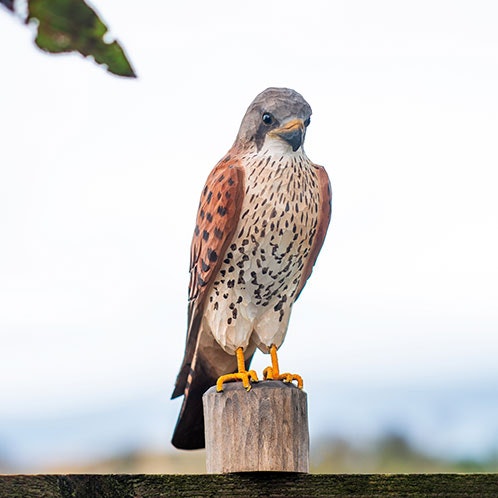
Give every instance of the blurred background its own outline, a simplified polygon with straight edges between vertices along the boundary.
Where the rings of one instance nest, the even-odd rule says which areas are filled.
[[[305,146],[310,159],[327,167],[334,191],[332,224],[312,277],[294,309],[288,334],[280,354],[281,367],[303,374],[308,395],[313,472],[397,472],[498,470],[498,122],[498,5],[492,1],[423,0],[413,3],[392,1],[217,1],[149,2],[144,6],[127,0],[94,0],[93,5],[125,48],[139,79],[116,78],[80,55],[45,55],[32,44],[34,33],[4,9],[0,10],[1,79],[0,100],[0,472],[204,472],[204,452],[179,452],[169,442],[182,399],[169,401],[185,342],[189,249],[199,194],[210,170],[232,144],[250,100],[268,86],[288,86],[302,93],[314,110]],[[258,352],[253,365],[260,372],[268,358]]]

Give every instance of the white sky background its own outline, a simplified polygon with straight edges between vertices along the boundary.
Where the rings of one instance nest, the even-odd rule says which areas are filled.
[[[93,1],[94,5],[126,49],[140,78],[135,81],[117,78],[78,56],[47,56],[33,47],[31,32],[6,12],[0,11],[1,76],[0,95],[0,416],[48,414],[104,404],[158,387],[169,397],[182,356],[185,341],[189,248],[200,191],[211,168],[231,146],[245,110],[255,95],[268,86],[288,86],[302,93],[314,110],[305,146],[310,159],[327,167],[334,191],[332,224],[313,276],[295,307],[287,339],[281,351],[281,366],[303,374],[309,394],[325,376],[335,385],[353,383],[366,385],[482,382],[498,378],[498,55],[497,6],[496,2],[430,1],[353,1],[149,2],[146,8],[125,0]],[[259,353],[254,365],[260,370],[268,360]]]

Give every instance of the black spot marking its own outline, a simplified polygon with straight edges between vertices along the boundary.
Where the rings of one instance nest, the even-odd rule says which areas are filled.
[[[210,267],[209,265],[205,263],[204,259],[201,259],[201,268],[203,272],[205,272],[209,271]]]
[[[209,248],[207,252],[208,258],[210,262],[216,262],[218,258],[217,252]]]
[[[203,232],[203,239],[206,241],[208,241],[209,237],[209,231],[208,233],[205,229]]]
[[[221,216],[225,216],[227,211],[226,207],[222,206],[219,206],[217,210],[218,214]]]
[[[216,238],[221,239],[223,236],[223,231],[216,227],[214,231],[214,234]]]

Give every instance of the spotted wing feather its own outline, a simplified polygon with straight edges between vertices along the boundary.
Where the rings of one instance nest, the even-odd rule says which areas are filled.
[[[244,190],[244,175],[243,170],[228,154],[211,172],[203,189],[199,205],[194,233],[191,245],[190,280],[189,290],[188,329],[184,361],[176,382],[175,389],[172,397],[176,397],[184,393],[190,368],[194,355],[207,292],[220,267],[226,248],[230,242],[238,222]]]

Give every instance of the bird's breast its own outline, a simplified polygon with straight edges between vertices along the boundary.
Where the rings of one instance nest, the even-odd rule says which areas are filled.
[[[246,167],[245,191],[237,227],[223,257],[223,261],[211,288],[207,303],[212,332],[220,343],[234,338],[236,343],[247,339],[262,314],[275,314],[271,322],[287,324],[284,314],[290,311],[316,231],[318,221],[319,189],[314,167],[306,157],[296,155],[286,161],[278,157],[248,160]]]

